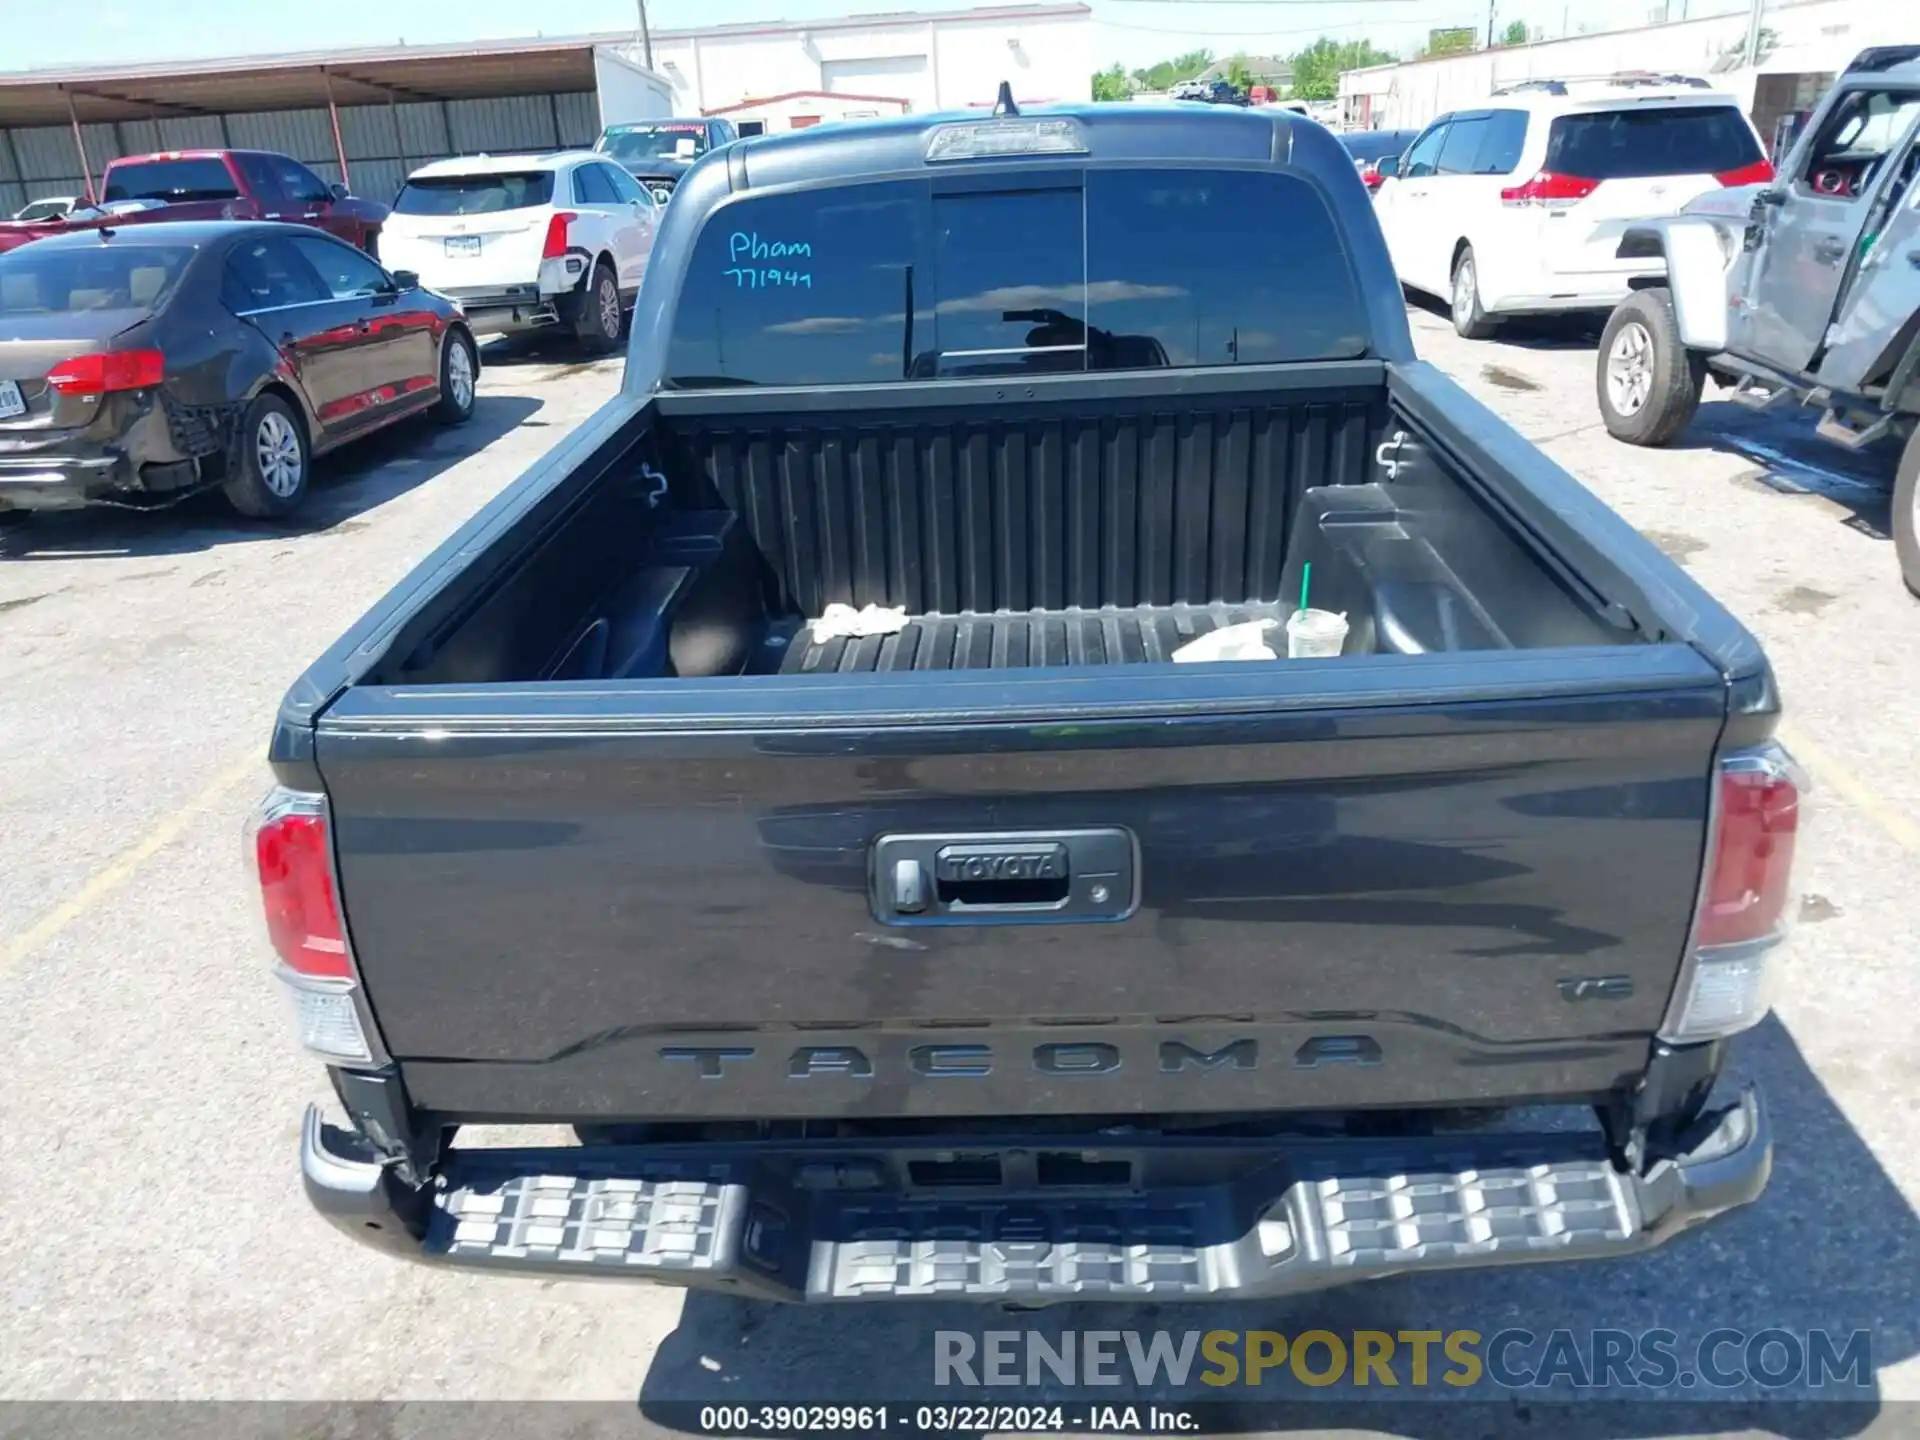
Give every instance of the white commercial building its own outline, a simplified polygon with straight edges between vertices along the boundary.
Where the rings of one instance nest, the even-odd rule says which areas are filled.
[[[795,22],[776,22],[657,32],[652,39],[653,67],[672,84],[678,113],[724,115],[749,131],[794,128],[825,121],[898,113],[990,107],[1003,79],[1021,105],[1090,100],[1094,58],[1091,8],[1075,3],[1019,5]],[[640,57],[638,44],[621,48],[631,57]]]
[[[1359,129],[1419,129],[1443,113],[1484,102],[1497,87],[1529,79],[1603,75],[1635,70],[1710,76],[1716,87],[1738,96],[1765,136],[1782,114],[1810,108],[1838,72],[1864,47],[1919,40],[1912,0],[1801,0],[1801,4],[1768,0],[1762,19],[1770,44],[1752,68],[1741,64],[1750,21],[1746,12],[1350,71],[1339,80],[1343,123]]]

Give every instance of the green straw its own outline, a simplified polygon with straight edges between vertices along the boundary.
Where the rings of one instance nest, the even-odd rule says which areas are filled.
[[[1299,608],[1303,612],[1309,608],[1308,601],[1311,570],[1311,563],[1307,562],[1303,567],[1303,571]]]

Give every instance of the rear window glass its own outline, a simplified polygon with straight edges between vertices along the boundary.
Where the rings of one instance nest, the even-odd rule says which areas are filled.
[[[979,375],[1223,365],[1358,357],[1368,348],[1364,312],[1339,233],[1318,192],[1297,177],[1265,171],[1094,170],[1081,188],[1020,189],[935,195],[927,181],[890,182],[745,199],[710,217],[696,242],[668,350],[667,383],[676,386],[840,384]]]
[[[1738,110],[1730,105],[1607,111],[1564,115],[1551,122],[1545,168],[1553,173],[1595,180],[1694,174],[1716,174],[1745,167],[1762,158],[1760,145]]]
[[[1113,347],[1104,361],[1097,342],[1089,369],[1121,369],[1270,363],[1359,357],[1367,350],[1368,333],[1361,301],[1338,229],[1318,194],[1305,182],[1288,175],[1254,171],[1145,170],[1094,173],[1087,186],[1088,299],[1094,334]]]
[[[435,216],[486,214],[546,206],[552,202],[554,174],[549,170],[464,176],[448,175],[410,178],[396,198],[393,208],[396,213]]]
[[[224,161],[215,156],[129,163],[112,168],[106,178],[104,200],[153,199],[175,202],[237,198],[239,191]]]
[[[195,252],[188,247],[124,246],[115,244],[76,250],[28,246],[0,255],[0,316],[157,307],[172,291]]]
[[[1078,188],[941,196],[932,200],[935,233],[934,316],[930,346],[916,354],[914,376],[994,374],[1014,371],[1087,369],[1082,194]]]

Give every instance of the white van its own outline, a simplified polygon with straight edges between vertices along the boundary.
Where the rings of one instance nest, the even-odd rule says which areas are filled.
[[[1623,75],[1594,80],[1535,80],[1497,92],[1483,107],[1443,115],[1426,128],[1396,162],[1383,162],[1375,209],[1403,284],[1450,301],[1454,328],[1465,337],[1484,338],[1507,315],[1610,310],[1628,295],[1633,278],[1661,272],[1659,260],[1617,258],[1620,236],[1631,220],[1676,213],[1689,201],[1714,186],[1744,185],[1773,177],[1759,137],[1735,99],[1688,77]]]

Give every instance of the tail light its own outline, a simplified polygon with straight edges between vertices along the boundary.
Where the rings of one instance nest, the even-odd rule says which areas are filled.
[[[571,212],[557,212],[550,218],[542,253],[543,260],[564,257],[568,247],[568,226],[576,216]]]
[[[1722,185],[1730,188],[1744,185],[1770,182],[1776,178],[1775,168],[1767,159],[1762,158],[1740,168],[1716,174],[1715,178]]]
[[[1780,951],[1788,936],[1791,873],[1799,823],[1800,796],[1808,786],[1803,773],[1781,746],[1769,745],[1723,757],[1718,770],[1709,850],[1686,963],[1661,1035],[1676,1044],[1721,1038],[1751,1027],[1767,1014]]]
[[[1592,194],[1601,182],[1592,179],[1543,171],[1521,186],[1501,189],[1502,203],[1511,207],[1538,206],[1551,209],[1564,208]]]
[[[145,389],[162,384],[165,372],[165,356],[157,349],[97,352],[72,358],[56,365],[47,375],[47,387],[59,393],[83,397],[95,397],[111,392]]]
[[[299,1040],[308,1049],[333,1063],[370,1063],[371,1051],[358,1009],[358,981],[347,946],[343,919],[334,882],[331,839],[324,797],[277,787],[262,803],[254,818],[251,849],[259,880],[268,937],[279,962],[276,972],[292,1000]]]

